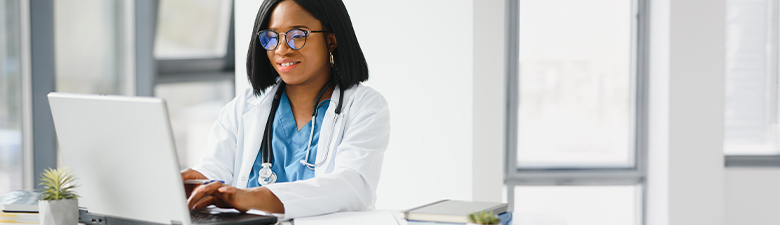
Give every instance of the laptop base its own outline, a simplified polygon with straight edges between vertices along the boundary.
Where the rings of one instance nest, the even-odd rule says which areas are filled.
[[[159,225],[161,224],[151,222],[131,219],[112,216],[93,213],[90,213],[86,210],[80,207],[79,212],[79,221],[77,222],[87,225]],[[213,224],[225,225],[234,224],[274,224],[278,221],[276,217],[268,216],[263,216],[243,213],[239,214],[227,213],[226,217],[233,219],[235,221],[214,221]],[[193,222],[193,224],[203,225],[212,224],[208,222],[201,222],[197,223]],[[179,222],[173,220],[171,224],[182,224]],[[201,216],[205,214],[191,214],[194,216],[198,215]]]

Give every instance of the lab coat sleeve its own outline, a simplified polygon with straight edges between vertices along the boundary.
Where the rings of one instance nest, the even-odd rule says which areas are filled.
[[[233,184],[233,174],[236,163],[236,142],[237,144],[236,134],[238,129],[236,112],[242,112],[237,107],[237,102],[242,100],[238,96],[222,108],[216,121],[212,127],[201,154],[201,161],[192,168],[210,179],[224,180],[228,184]]]
[[[278,183],[267,186],[280,200],[284,205],[286,218],[291,218],[329,213],[340,211],[353,211],[367,209],[373,206],[376,198],[376,190],[379,180],[384,154],[389,142],[390,126],[390,115],[386,100],[377,92],[372,90],[355,100],[345,127],[343,139],[336,148],[334,166],[333,171],[310,179],[287,183]],[[361,104],[358,108],[354,104]]]

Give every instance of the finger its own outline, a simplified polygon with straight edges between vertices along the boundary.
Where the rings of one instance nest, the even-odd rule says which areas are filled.
[[[225,200],[218,197],[213,198],[215,199],[214,205],[220,208],[234,208],[234,206],[233,206],[227,202]]]
[[[204,175],[197,171],[190,168],[189,168],[182,171],[181,172],[181,173],[183,180],[198,179],[207,179]]]
[[[250,202],[254,201],[246,197],[246,189],[241,189],[231,186],[225,186],[218,188],[218,192],[212,195],[216,197],[220,200],[218,201],[223,201],[231,207],[236,209],[242,212],[245,212],[250,209]],[[239,197],[243,195],[245,197]]]
[[[190,208],[194,207],[195,204],[201,200],[201,199],[211,195],[217,192],[217,191],[223,184],[219,182],[212,182],[212,183],[205,185],[201,185],[193,191],[189,199],[188,200],[188,207]]]
[[[196,210],[201,209],[209,206],[210,205],[215,205],[218,203],[217,198],[216,198],[212,196],[207,196],[199,201],[192,207],[189,209]]]
[[[238,189],[232,186],[223,186],[219,188],[218,187],[218,192],[224,194],[235,194],[237,190]]]

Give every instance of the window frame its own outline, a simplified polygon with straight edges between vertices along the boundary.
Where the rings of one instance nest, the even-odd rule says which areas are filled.
[[[154,70],[155,72],[154,81],[149,88],[152,96],[154,88],[157,84],[178,83],[206,81],[235,80],[235,68],[234,19],[235,15],[234,8],[235,0],[230,2],[228,31],[225,56],[204,58],[200,57],[168,59],[158,59],[153,54],[154,51],[153,46],[157,24],[157,18],[160,12],[159,7],[159,3],[153,5],[153,15],[155,15],[152,29],[153,37],[150,43],[150,56],[154,61]]]
[[[632,0],[633,16],[636,16],[632,29],[632,53],[633,57],[631,67],[633,72],[631,80],[634,92],[632,96],[634,100],[633,115],[634,123],[632,127],[635,131],[633,136],[634,156],[635,163],[633,167],[623,168],[562,168],[540,169],[517,169],[517,148],[519,97],[519,36],[519,0],[505,0],[506,35],[505,54],[506,65],[505,72],[505,94],[506,98],[505,107],[505,165],[504,180],[507,190],[507,199],[510,209],[514,208],[514,186],[552,186],[556,185],[583,186],[604,185],[608,186],[619,185],[636,185],[641,186],[640,222],[645,223],[647,191],[646,184],[647,167],[648,109],[648,80],[649,10],[649,0]]]

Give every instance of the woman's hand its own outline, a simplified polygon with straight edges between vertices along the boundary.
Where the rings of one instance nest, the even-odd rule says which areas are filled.
[[[183,180],[200,179],[208,179],[208,178],[199,172],[190,168],[187,169],[182,171],[181,174]]]
[[[284,208],[281,202],[271,191],[264,187],[245,189],[239,189],[229,185],[224,184],[220,182],[214,182],[206,185],[202,185],[194,190],[188,200],[188,207],[195,210],[204,208],[210,205],[215,205],[221,208],[234,208],[242,212],[245,212],[251,209],[256,209],[271,213],[284,213]]]
[[[194,170],[190,168],[187,169],[182,171],[181,174],[183,180],[202,179],[208,179],[208,178],[199,172]],[[201,185],[197,184],[184,184],[186,197],[189,198],[194,189]]]

